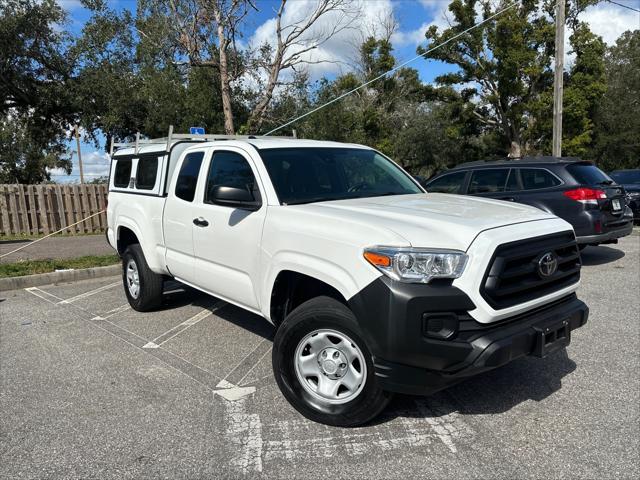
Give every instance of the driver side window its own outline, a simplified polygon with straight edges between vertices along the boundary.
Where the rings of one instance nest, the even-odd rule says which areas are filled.
[[[204,199],[205,203],[213,204],[213,194],[215,187],[220,186],[237,188],[251,192],[256,200],[260,200],[260,192],[254,175],[250,165],[244,157],[238,153],[225,151],[214,152],[211,162],[207,178]]]

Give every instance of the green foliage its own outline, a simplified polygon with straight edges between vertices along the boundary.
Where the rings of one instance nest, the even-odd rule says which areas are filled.
[[[607,171],[619,168],[640,168],[640,29],[623,34],[607,52],[605,58],[605,71],[607,90],[596,108],[595,125],[595,148],[590,157],[598,162],[599,166]]]
[[[569,156],[575,156],[587,158],[591,155],[595,131],[594,119],[597,106],[606,90],[604,62],[605,45],[601,38],[593,34],[585,23],[578,23],[570,39],[573,51],[576,56],[570,70],[564,90],[563,107],[563,154]]]
[[[48,182],[50,168],[71,169],[65,134],[78,122],[89,139],[132,139],[137,131],[148,137],[165,136],[170,124],[179,132],[197,125],[215,133],[225,131],[216,33],[211,23],[198,16],[199,27],[190,40],[184,37],[175,19],[191,18],[198,1],[139,0],[135,14],[102,0],[84,0],[92,15],[75,39],[64,33],[65,15],[53,0],[5,0],[0,25],[0,94],[6,99],[0,107],[0,182]],[[451,65],[452,71],[437,78],[433,86],[423,84],[414,68],[403,68],[284,129],[280,134],[294,131],[301,137],[368,144],[397,160],[411,172],[425,176],[461,162],[486,158],[550,153],[552,124],[554,33],[554,0],[519,0],[516,7],[427,55],[427,49],[441,44],[509,5],[507,0],[452,0],[449,6],[451,25],[441,31],[431,26],[425,34],[430,45],[418,52]],[[605,168],[638,166],[640,119],[640,31],[626,33],[610,50],[576,15],[595,0],[568,1],[567,15],[573,61],[565,73],[563,153],[597,161]],[[305,69],[297,69],[291,77],[279,83],[259,129],[266,132],[384,73],[397,64],[390,40],[372,37],[363,40],[355,69],[338,77],[310,83]],[[229,50],[233,118],[241,133],[252,130],[250,116],[264,91],[264,77],[248,75],[251,65],[267,64],[274,52],[266,44],[256,52]]]
[[[74,109],[70,106],[68,87],[71,65],[67,52],[67,37],[55,26],[64,24],[65,18],[64,13],[53,0],[8,0],[3,3],[3,13],[0,18],[0,96],[4,99],[0,105],[0,182],[15,182],[34,183],[50,179],[47,168],[61,168],[69,171],[71,166],[64,143],[65,131],[73,123]]]
[[[116,264],[120,261],[118,255],[97,255],[95,256],[86,256],[69,259],[28,260],[20,261],[13,263],[6,263],[0,264],[0,278],[5,277],[11,277],[53,272],[59,269],[78,269],[108,266]]]
[[[486,20],[511,2],[495,2],[488,0],[453,0],[448,7],[453,17],[451,26],[441,32],[433,25],[425,34],[430,46],[418,50],[427,58],[440,60],[458,66],[458,71],[437,78],[436,82],[446,86],[472,86],[466,89],[467,102],[474,103],[473,113],[483,126],[483,131],[499,142],[497,152],[515,157],[538,152],[544,139],[537,124],[539,118],[544,118],[551,108],[542,99],[552,84],[551,57],[554,45],[554,24],[543,9],[539,9],[538,1],[525,0],[492,20],[465,34],[458,40],[445,44],[445,42],[476,24],[476,12],[478,7],[482,10],[481,20]],[[429,49],[438,45],[444,46],[426,55]],[[478,96],[473,101],[469,94]],[[460,97],[465,95],[461,90]]]

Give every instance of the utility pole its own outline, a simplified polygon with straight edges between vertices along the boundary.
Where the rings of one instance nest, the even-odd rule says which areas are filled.
[[[564,47],[565,11],[565,0],[558,0],[557,4],[556,19],[555,46],[554,86],[553,123],[552,155],[560,158],[562,150],[562,126],[563,104],[563,81]]]
[[[79,166],[80,178],[80,184],[84,184],[83,168],[80,143],[79,132],[78,126],[76,123],[75,128],[75,135],[77,146],[77,150]]]

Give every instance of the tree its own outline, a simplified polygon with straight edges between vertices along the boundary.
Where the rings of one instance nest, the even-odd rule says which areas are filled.
[[[65,23],[65,15],[53,0],[9,0],[3,2],[3,14],[0,19],[0,95],[3,99],[0,109],[0,182],[14,182],[35,183],[50,179],[48,168],[61,168],[71,172],[71,161],[66,157],[65,132],[73,122],[74,113],[68,90],[73,61],[67,54],[68,38],[55,27]]]
[[[544,139],[537,136],[536,121],[550,114],[552,105],[542,105],[540,101],[543,94],[548,91],[552,83],[551,57],[554,49],[554,24],[551,17],[553,2],[542,2],[543,8],[539,8],[539,2],[534,0],[523,0],[515,7],[465,34],[457,40],[444,45],[446,41],[475,25],[478,10],[482,11],[480,19],[485,20],[506,7],[511,2],[483,0],[453,0],[448,8],[452,15],[451,26],[441,32],[433,25],[425,34],[430,46],[418,50],[427,58],[436,59],[455,65],[460,69],[456,72],[442,75],[435,82],[448,86],[459,86],[470,97],[477,96],[474,114],[489,133],[498,133],[503,149],[510,157],[519,157],[525,154],[538,151]],[[427,54],[428,50],[438,45],[443,47]]]
[[[240,26],[250,11],[256,9],[252,0],[144,0],[139,3],[138,14],[139,20],[148,17],[164,19],[165,37],[173,45],[177,63],[185,63],[192,68],[214,68],[219,82],[225,132],[231,135],[235,132],[232,83],[241,75],[242,57],[235,43],[239,34]],[[148,31],[144,22],[135,27],[142,37],[154,38],[153,34]]]
[[[563,106],[563,153],[568,156],[589,157],[592,151],[595,129],[594,119],[597,107],[606,89],[604,66],[605,45],[601,38],[592,33],[586,23],[578,23],[575,28],[570,40],[575,59],[570,67],[564,91]]]
[[[317,49],[334,36],[351,25],[358,12],[348,0],[320,0],[307,11],[303,9],[296,18],[291,19],[288,23],[283,23],[283,17],[288,0],[281,0],[275,19],[275,47],[268,44],[260,45],[250,60],[251,71],[259,77],[263,74],[266,79],[264,87],[261,91],[249,117],[247,128],[249,132],[259,132],[277,86],[282,84],[282,72],[289,69],[294,71],[307,65],[327,62],[323,58],[312,59],[308,57],[309,53]],[[326,30],[314,28],[320,19],[331,15],[334,20]]]
[[[96,0],[89,3],[92,13],[74,47],[82,67],[77,73],[75,91],[82,123],[89,136],[97,140],[100,132],[107,137],[107,147],[112,137],[119,140],[132,139],[137,131],[148,137],[161,137],[166,135],[170,124],[178,131],[183,131],[194,125],[205,127],[209,131],[221,131],[224,127],[224,117],[218,72],[214,67],[196,66],[181,61],[177,46],[171,41],[169,19],[161,13],[142,10],[135,16],[126,10],[118,11],[112,9],[104,2]],[[232,104],[236,114],[246,119],[241,99],[234,91]]]
[[[597,160],[600,166],[607,171],[619,168],[640,168],[640,30],[626,31],[607,52],[605,58],[605,70],[607,90],[597,107],[595,118],[595,146],[593,154],[593,159]]]

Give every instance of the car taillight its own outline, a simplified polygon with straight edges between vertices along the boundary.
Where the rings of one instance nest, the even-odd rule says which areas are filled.
[[[564,194],[565,196],[574,200],[582,203],[593,204],[597,204],[597,199],[606,199],[607,197],[606,193],[602,190],[582,187],[576,189],[565,191]]]

